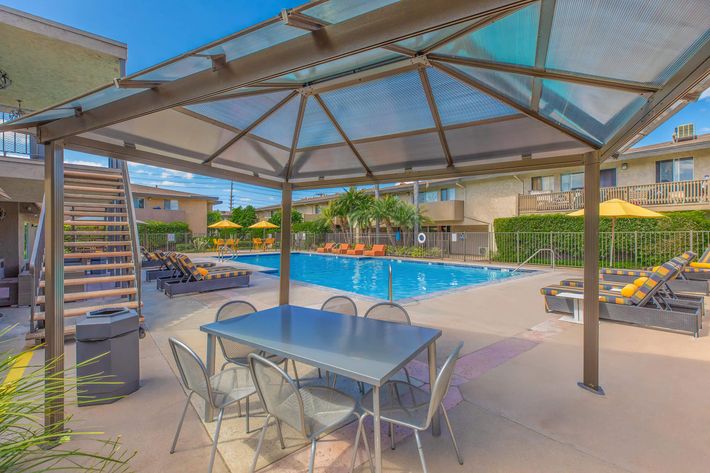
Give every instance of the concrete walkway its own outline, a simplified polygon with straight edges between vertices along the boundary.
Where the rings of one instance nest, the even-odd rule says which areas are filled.
[[[666,472],[670,471],[705,472],[710,464],[710,375],[710,339],[705,328],[699,340],[685,335],[604,322],[601,326],[601,382],[608,395],[599,397],[577,388],[582,366],[582,326],[559,321],[559,315],[545,313],[539,287],[580,274],[575,271],[556,271],[469,289],[406,304],[414,323],[441,328],[444,334],[437,347],[440,363],[459,340],[465,342],[452,389],[446,402],[465,460],[464,467],[458,464],[447,432],[438,438],[423,435],[424,449],[431,472]],[[124,448],[138,451],[132,465],[138,471],[206,471],[213,425],[201,423],[199,402],[189,411],[175,455],[168,452],[185,397],[176,376],[167,341],[172,335],[185,341],[204,357],[206,340],[197,327],[213,319],[216,309],[227,300],[246,299],[262,310],[277,304],[278,280],[256,273],[250,288],[168,298],[147,284],[144,291],[147,337],[141,341],[142,386],[139,391],[111,405],[72,410],[80,429],[99,429],[112,436],[121,435]],[[246,472],[252,459],[258,432],[245,433],[244,419],[229,411],[223,425],[215,471]],[[268,472],[306,471],[308,453],[294,431],[285,430],[287,450],[280,450],[272,428],[258,466]],[[315,468],[319,472],[346,472],[352,453],[354,426],[350,425],[330,435],[319,445]],[[399,430],[397,449],[383,451],[386,472],[421,472],[413,437]],[[292,304],[317,306],[336,291],[292,283]],[[421,383],[428,383],[425,353],[410,365],[411,374]],[[357,297],[359,312],[364,312],[375,300]],[[4,320],[22,320],[22,311],[14,309]],[[298,366],[301,377],[309,377],[307,366]],[[251,429],[259,428],[263,420],[255,416]],[[74,345],[66,345],[71,359]],[[364,464],[358,471],[370,471]]]

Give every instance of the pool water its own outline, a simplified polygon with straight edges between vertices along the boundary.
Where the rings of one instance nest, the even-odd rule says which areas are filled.
[[[382,299],[388,299],[388,266],[392,264],[393,278],[393,298],[398,300],[424,296],[441,291],[472,286],[510,278],[519,275],[522,271],[514,274],[507,269],[409,261],[387,258],[357,258],[294,252],[291,256],[291,279]],[[278,274],[280,255],[276,254],[239,255],[235,260],[241,263],[250,264],[271,268],[267,273]]]

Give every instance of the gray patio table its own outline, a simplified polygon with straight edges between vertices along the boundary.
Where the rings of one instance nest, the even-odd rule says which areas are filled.
[[[326,311],[291,305],[282,305],[237,318],[201,325],[200,330],[207,333],[207,370],[210,375],[214,373],[216,337],[220,337],[247,345],[272,354],[285,357],[368,384],[373,386],[375,464],[377,473],[382,472],[380,414],[380,387],[425,348],[428,348],[429,379],[436,379],[436,340],[441,336],[441,330],[400,324],[359,317],[353,317]],[[433,435],[441,435],[438,413],[432,424]],[[213,421],[214,414],[209,407],[205,409],[205,421]]]

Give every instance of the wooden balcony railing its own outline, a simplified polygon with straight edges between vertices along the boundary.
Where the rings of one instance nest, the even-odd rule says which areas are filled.
[[[609,187],[601,188],[601,201],[617,198],[642,206],[679,206],[697,204],[706,204],[710,206],[710,179],[701,179],[699,180],[683,181],[616,187]],[[582,189],[573,191],[533,194],[520,194],[518,200],[518,214],[573,211],[584,207],[584,193]]]

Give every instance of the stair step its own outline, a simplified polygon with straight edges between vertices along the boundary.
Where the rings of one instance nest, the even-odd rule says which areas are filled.
[[[137,309],[139,305],[137,301],[124,301],[120,302],[99,305],[75,308],[64,308],[64,318],[82,316],[88,312],[97,310],[115,308],[122,308]],[[39,312],[35,314],[35,320],[44,320],[45,314],[44,312]]]
[[[64,177],[95,179],[115,181],[120,181],[121,183],[123,179],[121,174],[112,172],[96,172],[80,171],[65,169],[64,173]]]
[[[96,201],[102,200],[115,201],[125,201],[126,200],[124,196],[108,196],[93,194],[95,195],[87,194],[79,194],[69,192],[64,195],[65,199],[76,199],[85,200],[84,204],[85,203],[101,203]]]
[[[41,329],[34,332],[28,332],[26,335],[26,340],[44,340],[45,336],[45,329]],[[76,326],[72,325],[64,328],[64,337],[74,337],[76,333]]]
[[[129,269],[134,268],[134,263],[108,263],[104,264],[82,265],[64,265],[64,273],[72,273],[96,270],[119,269]]]
[[[129,222],[113,221],[108,221],[86,220],[65,220],[63,225],[80,226],[128,226]]]
[[[137,292],[136,288],[130,287],[132,288],[122,288],[92,291],[71,293],[64,293],[64,302],[74,302],[82,300],[109,297],[116,297],[136,294]],[[45,295],[38,295],[36,301],[37,304],[45,304]]]
[[[109,231],[105,230],[103,231],[95,230],[97,231],[85,230],[65,230],[64,233],[65,236],[113,236],[111,235],[120,236],[127,236],[131,235],[129,231]]]
[[[74,242],[64,242],[64,247],[79,248],[106,247],[129,247],[133,244],[129,241],[76,241]]]
[[[133,255],[132,251],[122,251],[108,252],[105,251],[101,252],[82,252],[64,253],[64,259],[76,259],[99,258],[106,258],[129,257]]]
[[[135,276],[131,274],[130,275],[110,276],[99,276],[79,278],[67,279],[64,280],[64,286],[74,286],[90,284],[96,284],[120,282],[130,282],[135,281]],[[39,284],[40,288],[45,288],[45,282],[43,279]]]
[[[123,183],[119,182],[102,181],[94,180],[72,179],[65,179],[64,183],[66,187],[67,186],[74,186],[91,187],[98,188],[106,190],[124,190]]]
[[[84,186],[76,185],[65,185],[64,188],[67,191],[74,191],[94,193],[109,194],[123,194],[125,190],[117,188],[110,189],[103,187]]]
[[[98,203],[80,202],[64,201],[64,207],[70,207],[76,209],[91,209],[98,208],[107,209],[126,208],[126,204],[106,203]]]
[[[109,212],[77,210],[65,210],[64,213],[65,216],[85,216],[114,217],[127,217],[127,212]]]

